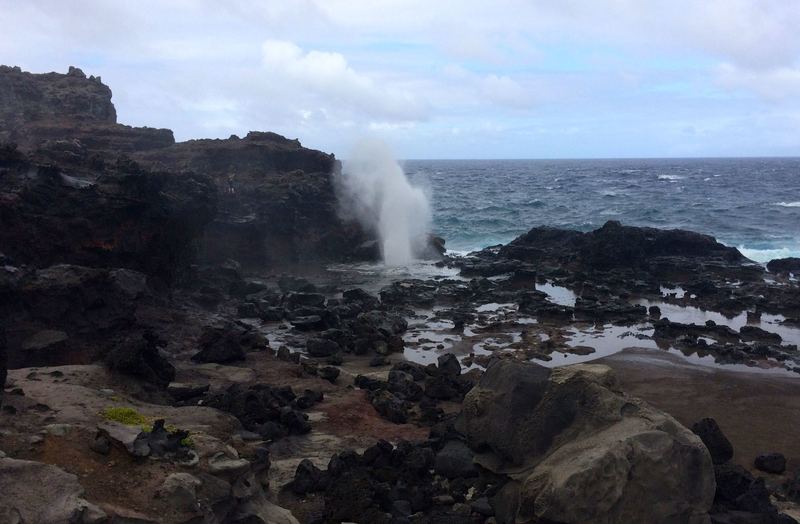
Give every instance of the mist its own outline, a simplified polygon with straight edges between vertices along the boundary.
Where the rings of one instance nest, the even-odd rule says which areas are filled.
[[[412,185],[388,145],[378,139],[365,139],[355,144],[347,160],[343,162],[343,168],[339,190],[342,213],[357,220],[364,228],[376,234],[380,243],[381,254],[385,265],[396,266],[406,265],[417,259],[424,249],[431,222],[430,201],[422,188]]]

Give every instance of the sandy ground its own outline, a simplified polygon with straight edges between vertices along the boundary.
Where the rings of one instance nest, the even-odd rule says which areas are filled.
[[[787,472],[794,472],[800,465],[800,375],[796,378],[741,371],[732,371],[690,364],[678,356],[656,350],[640,349],[627,349],[619,353],[594,361],[611,366],[616,372],[623,388],[627,393],[640,397],[672,415],[687,427],[705,416],[714,418],[732,443],[735,451],[734,461],[754,471],[753,460],[760,453],[775,451],[784,453],[787,459]]]

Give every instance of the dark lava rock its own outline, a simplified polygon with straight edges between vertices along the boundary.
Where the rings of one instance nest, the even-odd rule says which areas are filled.
[[[452,353],[447,353],[438,357],[437,359],[439,371],[443,375],[451,377],[456,377],[461,374],[461,366],[457,358]]]
[[[710,236],[683,230],[666,230],[625,226],[616,221],[609,221],[599,229],[586,233],[549,227],[536,227],[500,249],[501,255],[530,262],[552,262],[570,260],[575,269],[598,270],[607,270],[615,268],[645,268],[658,257],[681,257],[706,261],[721,260],[725,262],[746,262],[745,258],[738,250],[723,245]]]
[[[706,418],[697,422],[692,426],[691,430],[699,436],[709,451],[714,464],[722,464],[732,459],[733,455],[733,448],[731,443],[723,433],[714,419],[710,418]]]
[[[294,310],[301,307],[320,308],[324,308],[325,302],[325,296],[321,294],[317,293],[292,292],[285,294],[284,303],[287,309]]]
[[[486,517],[495,513],[488,501],[505,482],[503,478],[479,478],[476,471],[470,471],[468,477],[457,477],[445,482],[433,472],[435,453],[428,443],[412,443],[401,441],[395,446],[385,441],[379,441],[360,455],[350,450],[333,455],[326,471],[320,471],[309,463],[300,464],[294,480],[285,487],[304,493],[318,491],[323,493],[324,509],[320,522],[363,522],[393,524],[408,522],[457,524],[466,523],[483,523]],[[469,492],[473,497],[473,505],[463,504]]]
[[[346,260],[356,257],[355,247],[371,237],[356,223],[343,220],[339,213],[339,203],[334,184],[340,165],[333,155],[302,147],[299,141],[268,132],[251,132],[242,138],[195,140],[175,144],[169,147],[138,152],[135,157],[138,162],[152,166],[162,166],[170,171],[200,173],[211,178],[219,193],[218,209],[202,240],[202,251],[211,261],[233,257],[247,268],[259,268],[296,263],[316,263],[327,260]],[[293,286],[284,282],[287,291],[308,292],[312,287],[303,285]]]
[[[175,369],[173,365],[159,354],[159,340],[153,335],[147,332],[139,339],[129,339],[121,342],[108,353],[105,359],[106,366],[113,371],[123,374],[136,377],[164,388],[175,379]]]
[[[3,294],[7,293],[0,307],[8,325],[16,325],[30,331],[17,333],[14,339],[8,338],[8,368],[63,365],[69,363],[86,363],[102,359],[118,338],[122,338],[127,330],[137,330],[132,336],[138,337],[142,330],[137,324],[135,313],[140,302],[148,299],[151,295],[144,274],[124,269],[102,269],[62,264],[32,271],[15,270],[13,274],[15,281]],[[0,290],[6,286],[0,281]],[[3,277],[10,274],[4,271]]]
[[[199,343],[201,350],[196,354],[192,356],[192,360],[201,362],[226,363],[245,359],[245,351],[250,350],[258,350],[266,347],[267,341],[260,334],[233,323],[228,323],[222,326],[213,326],[205,328],[200,338]]]
[[[297,466],[294,478],[287,486],[297,495],[300,496],[310,493],[324,490],[327,483],[327,473],[319,469],[309,459],[303,459]]]
[[[309,355],[313,357],[328,357],[340,351],[340,346],[335,341],[321,338],[309,338],[306,343],[306,348]]]
[[[794,257],[778,259],[771,260],[767,264],[767,269],[773,273],[800,273],[800,258]]]
[[[411,404],[388,390],[383,389],[379,389],[369,393],[369,399],[373,406],[380,415],[392,422],[399,424],[405,424],[408,420]]]
[[[434,466],[434,470],[439,474],[444,476],[449,479],[468,477],[476,474],[476,469],[473,460],[474,454],[465,443],[459,440],[452,440],[447,442],[441,450],[436,454]]]
[[[713,523],[762,523],[775,524],[794,521],[778,513],[777,509],[773,506],[763,478],[754,478],[746,469],[734,464],[727,463],[715,465],[715,475],[717,487],[713,506],[710,513]]]
[[[171,382],[167,387],[167,391],[175,400],[184,401],[202,396],[205,393],[209,390],[210,386],[207,384],[199,384],[185,383]]]
[[[276,356],[279,360],[289,362],[300,363],[300,354],[296,352],[292,352],[287,346],[282,346],[277,349]]]
[[[741,336],[742,340],[759,341],[769,342],[778,344],[782,341],[782,337],[776,333],[770,332],[756,326],[746,325],[741,327],[739,331]]]
[[[317,369],[317,374],[319,377],[332,383],[335,383],[340,373],[339,368],[332,366],[325,366]]]
[[[4,175],[0,181],[0,195],[14,195],[14,198],[0,197],[0,246],[20,263],[40,267],[66,263],[90,267],[116,267],[140,271],[162,282],[174,283],[184,274],[193,256],[195,243],[214,214],[217,194],[208,177],[189,173],[179,176],[144,169],[134,162],[122,162],[118,152],[112,153],[115,161],[101,162],[84,150],[68,159],[57,158],[40,149],[27,157],[9,162],[0,157],[0,165],[5,164]],[[63,155],[66,141],[60,141],[56,155]],[[0,137],[5,123],[0,118]]]
[[[189,448],[185,445],[185,440],[189,435],[189,431],[178,430],[170,431],[165,428],[165,422],[162,418],[154,422],[152,429],[150,432],[142,431],[136,438],[133,444],[133,449],[137,451],[137,456],[162,457],[167,457],[181,459],[188,458],[191,452]]]
[[[767,454],[762,454],[757,456],[754,462],[754,466],[758,469],[765,472],[773,474],[782,474],[786,468],[786,459],[782,453],[769,453]]]
[[[89,446],[91,450],[99,454],[104,456],[109,454],[111,450],[111,442],[109,438],[105,435],[98,433],[92,441]]]
[[[266,439],[276,439],[289,434],[307,434],[311,429],[306,416],[294,408],[303,406],[310,407],[315,402],[321,400],[322,395],[317,396],[308,392],[298,399],[290,387],[272,387],[266,384],[245,385],[235,384],[220,392],[206,394],[203,404],[232,414],[241,422],[245,429],[257,433]]]

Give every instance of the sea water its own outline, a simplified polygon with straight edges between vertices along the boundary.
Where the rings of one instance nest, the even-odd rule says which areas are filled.
[[[739,248],[747,257],[760,262],[790,256],[800,256],[800,158],[748,158],[744,159],[633,159],[611,160],[406,160],[402,165],[413,183],[425,186],[432,199],[433,231],[446,239],[448,250],[466,252],[509,241],[535,226],[546,225],[588,231],[599,227],[608,220],[618,220],[627,225],[688,229],[712,235],[725,244]]]

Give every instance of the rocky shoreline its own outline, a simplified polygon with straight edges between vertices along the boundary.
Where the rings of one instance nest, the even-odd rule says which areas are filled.
[[[722,390],[735,383],[739,400],[758,395],[759,381],[785,383],[782,409],[769,408],[789,429],[800,423],[793,382],[800,371],[800,285],[796,260],[786,259],[759,266],[705,234],[633,227],[611,222],[588,234],[537,226],[510,243],[460,257],[443,256],[437,239],[422,273],[405,278],[382,272],[375,237],[337,214],[336,181],[341,166],[334,157],[272,133],[250,132],[246,137],[176,143],[170,131],[118,125],[109,87],[78,69],[40,76],[2,65],[0,79],[0,377],[5,384],[0,413],[0,522],[302,522],[471,523],[642,522],[789,523],[800,514],[799,452],[724,417],[724,394],[716,391],[713,403],[688,402],[680,395],[701,395],[710,369]],[[675,397],[662,398],[677,380]],[[736,410],[743,418],[758,407]]]

